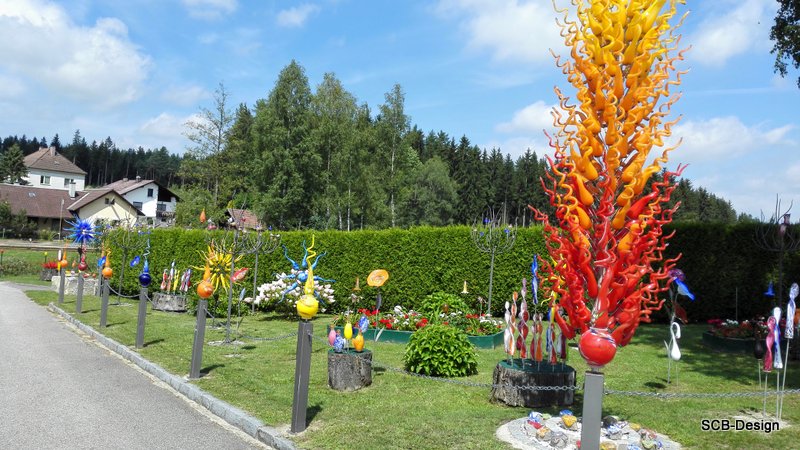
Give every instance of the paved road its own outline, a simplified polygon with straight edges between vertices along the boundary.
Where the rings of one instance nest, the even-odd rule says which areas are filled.
[[[79,336],[43,308],[33,303],[19,290],[7,283],[0,283],[0,449],[176,449],[208,448],[213,449],[248,449],[265,448],[261,443],[221,422],[118,357]]]

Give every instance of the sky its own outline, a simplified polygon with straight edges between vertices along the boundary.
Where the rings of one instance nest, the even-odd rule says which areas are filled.
[[[223,82],[232,106],[267,98],[281,70],[294,59],[304,68],[313,91],[327,72],[335,75],[360,103],[368,103],[374,115],[395,83],[404,89],[406,114],[422,131],[443,131],[457,140],[463,135],[483,149],[497,148],[515,158],[529,148],[541,156],[552,154],[543,131],[552,129],[551,109],[556,105],[555,86],[569,95],[574,92],[554,62],[551,51],[566,56],[551,0],[319,0],[313,1],[237,0],[0,0],[0,136],[54,137],[57,133],[62,144],[68,144],[77,129],[89,143],[111,137],[119,148],[166,148],[172,153],[183,153],[188,144],[185,125],[203,108],[214,109],[214,91]],[[796,110],[800,102],[796,70],[785,79],[774,74],[769,33],[777,8],[776,0],[689,0],[679,10],[688,14],[680,30],[682,46],[692,47],[677,68],[688,71],[679,88],[683,95],[673,107],[674,116],[682,116],[671,142],[683,141],[670,155],[669,169],[687,163],[684,178],[731,202],[736,211],[769,218],[776,210],[776,197],[781,198],[781,214],[794,202],[792,223],[800,219],[800,117]],[[568,0],[555,0],[562,7]]]

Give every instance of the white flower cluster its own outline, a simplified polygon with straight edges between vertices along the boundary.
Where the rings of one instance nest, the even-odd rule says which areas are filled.
[[[285,273],[278,274],[275,281],[263,284],[258,287],[258,294],[253,301],[257,305],[263,305],[265,306],[274,305],[283,299],[285,303],[295,306],[303,292],[303,286],[299,285],[284,295],[284,292],[295,282],[298,271],[293,269],[289,275]],[[316,296],[326,305],[335,302],[334,291],[330,284],[315,284],[314,287]],[[286,278],[293,274],[295,278]]]

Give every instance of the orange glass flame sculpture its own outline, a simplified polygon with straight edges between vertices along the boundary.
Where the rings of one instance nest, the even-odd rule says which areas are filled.
[[[670,90],[680,84],[681,71],[675,70],[674,63],[683,59],[683,50],[678,50],[679,37],[670,22],[676,14],[677,0],[572,0],[573,14],[565,10],[559,24],[571,57],[563,60],[556,55],[556,62],[576,91],[576,101],[571,101],[560,89],[554,88],[561,107],[553,111],[556,134],[549,139],[555,155],[549,159],[549,170],[543,184],[555,211],[554,219],[531,207],[538,221],[542,221],[550,260],[544,259],[541,287],[547,297],[553,296],[557,323],[569,339],[580,333],[587,337],[585,358],[595,370],[610,361],[618,346],[625,346],[631,339],[640,321],[648,321],[651,312],[660,308],[663,302],[656,297],[668,288],[669,272],[677,259],[664,259],[663,252],[671,235],[664,235],[661,227],[670,222],[676,207],[666,206],[682,168],[658,175],[674,147],[664,148],[659,155],[648,159],[651,150],[664,147],[664,140],[677,120],[669,120],[670,109],[680,96]]]
[[[113,269],[111,268],[110,259],[111,249],[106,249],[105,253],[104,266],[101,273],[104,278],[109,279],[113,276]]]

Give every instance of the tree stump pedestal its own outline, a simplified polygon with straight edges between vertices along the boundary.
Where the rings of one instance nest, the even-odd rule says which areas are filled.
[[[372,353],[369,349],[358,352],[352,349],[339,353],[331,349],[328,353],[328,384],[332,389],[340,391],[354,391],[372,384]]]
[[[537,363],[528,359],[524,360],[516,358],[510,364],[508,360],[499,361],[493,372],[493,385],[490,396],[492,401],[498,401],[511,406],[537,407],[554,406],[567,406],[572,404],[574,400],[574,389],[545,390],[517,389],[526,386],[546,387],[566,386],[575,387],[576,373],[573,367],[563,364],[552,364],[545,362]]]
[[[169,294],[158,292],[154,294],[152,301],[152,309],[171,312],[183,312],[187,310],[187,300],[186,295],[180,294]]]

